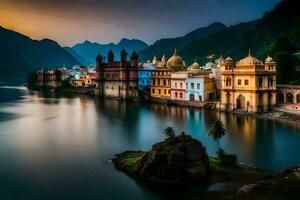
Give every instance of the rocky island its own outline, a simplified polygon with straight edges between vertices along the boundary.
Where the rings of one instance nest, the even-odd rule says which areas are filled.
[[[221,183],[224,187],[214,190],[209,191],[204,195],[208,199],[300,199],[300,166],[295,168],[283,170],[277,173],[273,173],[243,164],[230,163],[219,157],[209,157],[204,146],[199,141],[194,139],[190,135],[180,134],[182,135],[168,137],[165,141],[154,144],[150,151],[126,151],[119,154],[112,160],[118,170],[122,171],[132,177],[146,181],[157,182],[168,184],[173,183],[179,184],[186,183],[190,184],[197,183],[203,183],[209,185],[215,185]]]

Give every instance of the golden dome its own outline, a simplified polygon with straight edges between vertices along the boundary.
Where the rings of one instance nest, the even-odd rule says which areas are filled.
[[[268,54],[268,56],[265,60],[265,63],[270,63],[274,62],[272,56],[271,58]]]
[[[228,56],[225,60],[225,62],[229,63],[227,62],[233,62],[232,58]]]
[[[263,62],[256,58],[252,56],[250,51],[249,49],[249,53],[247,57],[238,61],[237,64],[240,65],[244,66],[255,65],[263,65]]]
[[[173,69],[177,70],[178,69],[182,69],[184,65],[184,61],[183,60],[179,55],[178,56],[175,48],[175,50],[173,56],[169,58],[169,60],[167,62],[167,67]]]
[[[197,63],[196,58],[194,62],[188,69],[191,70],[200,70],[200,65]]]

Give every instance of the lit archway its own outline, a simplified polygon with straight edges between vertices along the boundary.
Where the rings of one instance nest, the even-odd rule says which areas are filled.
[[[237,99],[236,101],[237,105],[237,109],[245,110],[246,104],[245,106],[246,101],[245,103],[245,97],[244,96],[240,94]]]

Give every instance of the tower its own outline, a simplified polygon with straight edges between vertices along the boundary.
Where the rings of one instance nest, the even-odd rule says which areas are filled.
[[[121,57],[120,55],[121,59],[121,66],[125,66],[127,61],[127,55],[128,55],[126,51],[125,50],[124,48],[121,52]]]
[[[108,53],[108,62],[109,64],[113,64],[114,62],[114,54],[111,49]]]
[[[138,64],[138,54],[134,51],[131,56],[131,61],[130,62],[131,64],[129,65],[133,66],[137,66]]]

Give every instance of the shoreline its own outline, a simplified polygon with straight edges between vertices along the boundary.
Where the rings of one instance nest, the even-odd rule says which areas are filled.
[[[209,110],[218,112],[222,112],[241,115],[255,117],[262,119],[267,119],[277,121],[282,121],[287,122],[296,123],[300,125],[300,115],[288,110],[280,109],[280,107],[276,107],[270,111],[266,113],[250,113],[234,111],[224,111],[217,108],[219,102],[215,101],[201,102],[185,102],[169,100],[169,99],[150,98],[142,99],[144,98],[134,99],[124,99],[109,97],[102,97],[109,99],[115,99],[120,101],[125,100],[132,100],[135,102],[148,103],[152,103],[164,105],[169,106],[177,106],[205,110]],[[69,93],[76,94],[81,94],[93,96],[96,98],[100,98],[93,93],[94,88],[55,88],[55,92]]]
[[[245,164],[240,163],[235,166],[227,166],[222,165],[219,158],[209,156],[210,170],[210,176],[202,181],[190,182],[191,183],[155,182],[156,184],[173,185],[177,185],[180,187],[187,185],[191,186],[199,184],[204,184],[209,188],[219,184],[224,185],[220,187],[212,190],[208,189],[204,195],[205,199],[217,200],[230,199],[273,199],[279,197],[283,197],[279,199],[298,199],[300,192],[300,165],[292,168],[285,169],[275,172],[271,172],[264,170]],[[112,161],[116,169],[124,173],[134,179],[142,181],[146,183],[154,183],[150,180],[146,180],[138,174],[137,169],[138,164],[146,152],[144,151],[126,151],[122,153],[116,154]],[[288,189],[289,193],[285,194]]]

